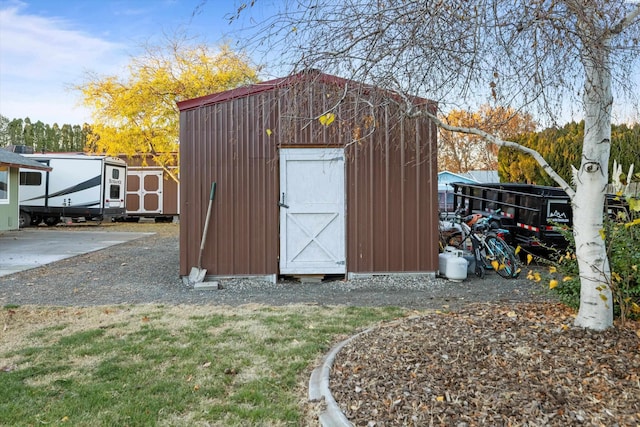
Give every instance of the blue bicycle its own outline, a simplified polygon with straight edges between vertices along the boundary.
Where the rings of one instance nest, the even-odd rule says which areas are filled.
[[[489,219],[480,215],[470,215],[463,219],[457,214],[448,232],[441,232],[441,244],[445,246],[451,246],[458,249],[472,249],[475,260],[475,273],[478,277],[483,278],[487,269],[493,269],[501,276],[505,278],[517,278],[521,270],[518,259],[513,250],[498,234],[497,230],[489,225]]]

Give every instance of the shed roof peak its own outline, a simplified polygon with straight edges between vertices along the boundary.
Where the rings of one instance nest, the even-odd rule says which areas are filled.
[[[310,68],[288,76],[274,79],[236,88],[217,93],[177,102],[177,105],[180,111],[188,110],[244,97],[279,88],[289,86],[302,81],[316,82],[341,86],[352,84],[356,85],[367,90],[375,90],[379,88],[374,86],[322,72],[317,69]],[[412,98],[416,104],[426,104],[434,102],[424,98],[413,96]],[[379,89],[391,93],[394,92]]]

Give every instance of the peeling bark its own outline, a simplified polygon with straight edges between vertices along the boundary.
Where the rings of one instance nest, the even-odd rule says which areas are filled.
[[[573,230],[581,282],[580,308],[574,325],[596,330],[603,330],[613,326],[613,300],[610,285],[611,273],[606,251],[606,243],[602,236],[604,206],[608,181],[608,163],[610,154],[612,95],[612,80],[610,66],[610,36],[598,34],[592,21],[587,22],[591,14],[587,13],[578,27],[583,46],[581,59],[585,72],[584,95],[583,99],[585,112],[585,132],[581,165],[575,174],[576,193],[572,200],[574,221]]]

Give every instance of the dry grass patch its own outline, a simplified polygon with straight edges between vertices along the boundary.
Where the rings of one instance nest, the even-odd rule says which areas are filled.
[[[401,309],[306,306],[274,307],[255,305],[241,307],[140,305],[71,308],[33,307],[6,307],[0,310],[0,419],[11,425],[58,424],[63,421],[75,425],[306,425],[304,398],[309,374],[316,361],[339,339],[375,323],[404,315]]]

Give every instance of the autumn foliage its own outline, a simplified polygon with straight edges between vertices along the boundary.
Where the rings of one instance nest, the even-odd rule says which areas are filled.
[[[480,136],[454,132],[441,129],[439,136],[438,163],[439,169],[457,173],[472,170],[496,170],[498,162],[498,147],[485,141]],[[488,105],[482,105],[477,112],[461,110],[453,110],[443,119],[450,125],[465,127],[474,127],[480,129],[504,139],[508,139],[514,136],[535,131],[536,123],[530,114],[519,112],[511,108],[499,107],[492,107]]]
[[[545,157],[553,169],[567,181],[572,180],[571,167],[580,165],[584,133],[584,121],[569,123],[561,127],[554,127],[545,129],[539,132],[527,132],[513,137],[514,142],[535,150]],[[519,182],[553,186],[557,184],[538,164],[535,159],[513,148],[501,147],[498,154],[498,171],[502,182]],[[623,124],[611,126],[611,158],[618,159],[624,170],[628,170],[629,166],[640,158],[640,123],[629,126]],[[612,175],[613,162],[609,166],[609,175]]]
[[[188,45],[183,41],[170,41],[165,47],[146,47],[143,55],[130,61],[127,77],[90,75],[85,83],[77,87],[82,93],[85,105],[93,110],[93,137],[88,142],[89,150],[113,155],[124,154],[131,156],[137,154],[150,155],[154,162],[162,166],[177,182],[178,178],[169,168],[175,165],[179,142],[179,112],[175,102],[223,91],[255,82],[257,78],[256,72],[244,55],[233,51],[225,44],[215,50],[206,45]]]

